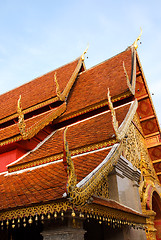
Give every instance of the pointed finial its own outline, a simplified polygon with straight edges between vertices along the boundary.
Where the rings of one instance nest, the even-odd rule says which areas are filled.
[[[85,59],[85,54],[86,54],[89,47],[89,43],[87,46],[87,47],[83,53],[81,57],[82,59],[83,62]]]
[[[137,42],[139,41],[142,34],[142,28],[140,26],[140,30],[141,30],[140,34],[136,40],[134,42],[132,46],[134,46],[135,50],[139,47],[138,46]]]

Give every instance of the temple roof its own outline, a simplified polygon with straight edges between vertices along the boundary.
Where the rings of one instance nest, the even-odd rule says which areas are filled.
[[[111,114],[110,110],[98,114],[92,117],[90,117],[76,123],[69,125],[67,135],[67,140],[69,144],[70,148],[71,154],[74,155],[79,152],[79,153],[90,151],[94,149],[100,148],[112,145],[117,142],[115,134],[112,123]],[[16,170],[26,168],[32,166],[37,165],[51,161],[57,160],[62,158],[63,150],[63,136],[64,128],[62,128],[57,130],[52,133],[50,139],[48,136],[46,141],[44,140],[43,144],[36,148],[14,163],[9,165],[9,171],[16,168]],[[132,103],[129,103],[115,108],[117,119],[120,126],[128,112],[130,107]]]
[[[17,102],[19,98],[20,94],[22,97],[22,106],[23,110],[26,110],[26,112],[30,112],[41,107],[50,104],[46,101],[48,100],[49,102],[53,102],[58,100],[56,92],[56,87],[54,79],[55,72],[56,72],[60,90],[62,92],[65,88],[74,71],[78,64],[79,60],[79,59],[76,60],[57,69],[48,73],[29,82],[21,86],[1,95],[0,96],[0,103],[1,101],[0,110],[0,123],[5,121],[8,119],[3,119],[10,116],[10,119],[15,117],[14,116],[17,112]],[[52,101],[50,100],[53,99]],[[42,104],[40,105],[37,104]]]
[[[58,199],[62,197],[66,190],[67,175],[62,160],[60,161],[56,161],[52,163],[38,167],[9,174],[0,174],[0,210],[3,210],[11,208],[26,206],[26,207],[37,203],[46,202]],[[100,150],[100,151],[88,153],[85,155],[79,156],[75,156],[73,159],[75,165],[78,181],[80,181],[85,177],[99,165],[104,159],[108,154],[111,148]]]
[[[34,139],[38,139],[36,146],[30,148],[27,153],[9,164],[7,170],[8,172],[0,175],[0,210],[6,211],[11,208],[26,207],[33,205],[56,200],[63,199],[63,195],[66,191],[67,175],[63,163],[63,137],[64,129],[68,126],[67,136],[67,140],[76,172],[78,183],[84,179],[92,179],[91,174],[99,174],[104,164],[111,166],[113,159],[116,160],[122,152],[120,141],[124,136],[128,126],[136,112],[138,98],[138,107],[137,111],[142,129],[143,135],[147,140],[151,137],[160,135],[160,128],[141,67],[138,56],[135,50],[131,47],[110,59],[86,71],[82,57],[64,66],[42,76],[20,87],[0,96],[1,105],[0,108],[0,147],[3,149],[4,145],[9,145],[14,142],[21,142],[21,145],[28,144]],[[19,113],[17,113],[17,102],[21,94],[22,101]],[[50,127],[44,136],[38,137],[47,126]],[[109,88],[112,102],[106,96]],[[9,153],[10,148],[4,150]],[[148,150],[150,148],[147,141]],[[108,171],[111,171],[110,166]]]

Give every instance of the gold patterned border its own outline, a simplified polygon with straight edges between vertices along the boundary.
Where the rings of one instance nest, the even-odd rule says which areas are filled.
[[[59,154],[43,158],[33,161],[25,163],[23,163],[19,165],[15,165],[11,166],[8,167],[8,171],[9,173],[25,169],[37,166],[48,163],[53,162],[59,160],[63,158],[63,153],[62,153],[60,154]],[[77,149],[71,150],[71,156],[73,156],[84,153],[92,151],[114,145],[117,142],[116,139],[110,139],[110,140],[95,144],[84,147],[82,147]]]
[[[141,224],[145,224],[146,222],[146,216],[144,215],[140,216],[139,214],[130,213],[125,211],[113,208],[108,207],[93,203],[89,204],[87,204],[83,207],[78,207],[76,208],[80,210],[78,211],[82,211],[86,213],[94,215],[99,216],[106,218],[114,218],[119,219],[130,222],[135,223]]]
[[[71,212],[71,216],[74,217],[79,213],[79,217],[88,218],[92,218],[98,220],[100,224],[103,221],[108,221],[108,222],[115,219],[119,220],[120,225],[140,224],[144,225],[146,222],[146,216],[137,214],[131,213],[117,209],[108,207],[93,203],[91,204],[86,204],[85,206],[81,207],[77,207],[73,208],[67,199],[63,200],[64,199],[50,203],[40,205],[36,205],[20,208],[18,208],[6,211],[0,212],[0,221],[3,222],[3,221],[7,220],[7,222],[10,220],[17,219],[21,219],[30,218],[37,216],[41,217],[43,221],[45,217],[45,214],[49,220],[50,214],[54,214],[55,219],[56,218],[60,216],[57,215],[64,216],[64,213],[70,210]]]
[[[12,138],[8,139],[5,140],[0,142],[0,145],[1,147],[9,144],[12,143],[19,141],[23,139],[21,135],[20,134]]]
[[[83,109],[71,114],[65,116],[65,115],[61,117],[60,116],[58,120],[54,120],[55,123],[59,123],[75,117],[89,112],[105,106],[108,106],[108,102],[109,101],[105,100],[100,103],[98,103],[94,105]],[[12,137],[3,141],[0,142],[0,146],[3,146],[14,142],[19,141],[23,139],[21,135],[17,135],[19,136]],[[35,110],[35,109],[49,104],[58,100],[57,96],[56,98],[51,99],[45,102],[35,106],[31,107],[30,110],[31,111]],[[130,96],[132,95],[130,91],[129,91],[125,93],[112,98],[112,102],[115,102]],[[27,113],[28,109],[24,110],[23,111],[24,114]],[[18,117],[18,115],[16,112],[15,117]],[[4,119],[0,120],[0,125],[2,123],[1,121]],[[8,120],[10,120],[9,118]],[[37,106],[39,107],[36,107]]]
[[[106,99],[102,101],[91,106],[89,106],[83,109],[68,114],[61,117],[57,120],[56,119],[55,123],[59,123],[70,119],[81,115],[92,111],[100,108],[106,106],[108,106],[108,100]],[[112,97],[112,102],[116,102],[120,100],[124,99],[130,96],[132,96],[132,93],[129,91],[128,91],[124,93],[116,96],[114,97]]]
[[[55,102],[59,100],[58,97],[54,97],[48,100],[33,106],[23,110],[24,115],[25,114],[33,111],[37,109],[45,106]],[[8,121],[18,117],[18,115],[19,114],[15,113],[11,115],[2,119],[0,119],[0,124],[1,124]]]

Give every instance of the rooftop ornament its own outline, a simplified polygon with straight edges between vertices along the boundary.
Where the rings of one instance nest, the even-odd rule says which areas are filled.
[[[81,57],[82,59],[83,62],[85,59],[85,54],[86,54],[89,47],[89,43],[87,46],[87,47],[83,53]]]
[[[135,49],[135,51],[138,47],[138,41],[139,41],[142,34],[142,28],[140,28],[141,31],[139,36],[138,37],[134,42],[132,45]]]

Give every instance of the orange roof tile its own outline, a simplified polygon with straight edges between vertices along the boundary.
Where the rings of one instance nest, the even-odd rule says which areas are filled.
[[[20,135],[20,132],[18,127],[18,123],[16,124],[14,124],[10,126],[0,129],[0,141],[2,141],[9,138],[13,137],[17,135]],[[26,120],[25,119],[26,129],[32,128],[33,127],[34,129],[34,125],[36,125],[40,122],[45,118],[46,118],[52,114],[53,113],[54,115],[55,110],[56,110],[60,107],[56,107],[58,108],[55,108],[51,110],[46,112],[33,117]]]
[[[119,210],[122,210],[120,211],[131,213],[139,216],[146,217],[146,216],[128,207],[123,205],[124,204],[120,204],[119,202],[109,199],[106,199],[99,197],[94,196],[93,199],[93,203],[94,203],[108,207]]]
[[[59,83],[60,91],[63,91],[66,85],[74,71],[78,63],[78,59],[68,64],[48,73],[29,82],[23,85],[4,94],[0,95],[0,117],[1,119],[16,113],[17,109],[17,102],[19,98],[20,94],[22,97],[22,108],[25,109],[42,102],[56,96],[56,86],[54,81],[54,77],[55,71],[57,74],[57,79]]]
[[[0,175],[0,210],[31,205],[31,204],[35,204],[49,201],[54,200],[61,198],[66,189],[67,176],[66,172],[64,168],[63,162],[57,162],[49,165],[38,168],[36,168],[31,171],[27,171],[17,174],[16,173],[8,175]],[[99,165],[109,153],[110,149],[100,151],[73,158],[77,176],[79,181],[85,177]]]
[[[94,144],[109,140],[110,139],[115,138],[112,123],[111,117],[111,113],[112,112],[108,111],[101,114],[99,114],[94,117],[81,121],[76,124],[71,125],[68,127],[67,136],[67,140],[69,145],[70,151],[84,147]],[[13,163],[10,167],[18,165],[23,165],[22,164],[31,162],[35,160],[45,158],[54,155],[62,153],[63,147],[63,136],[64,128],[59,130],[58,130],[42,145],[35,151],[33,151],[29,154],[20,160],[15,163]],[[120,125],[124,119],[131,105],[131,103],[124,105],[121,107],[116,108],[116,113],[117,119]]]
[[[66,114],[68,114],[90,106],[94,104],[98,103],[104,100],[107,100],[107,92],[109,87],[110,91],[111,97],[117,96],[121,94],[126,93],[129,89],[127,85],[127,80],[124,72],[123,65],[123,60],[130,80],[131,75],[132,59],[132,55],[131,48],[125,51],[106,61],[90,69],[80,73],[71,93],[70,92],[70,97],[67,106],[67,110]]]

